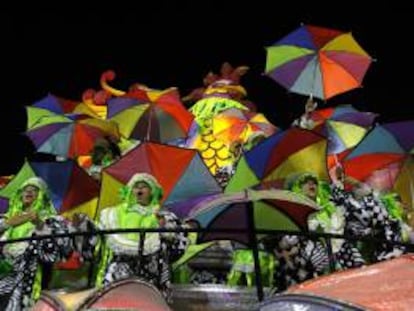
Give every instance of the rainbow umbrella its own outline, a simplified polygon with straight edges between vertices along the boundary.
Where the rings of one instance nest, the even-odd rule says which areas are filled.
[[[360,111],[354,108],[350,105],[342,105],[344,106],[331,107],[313,111],[310,116],[310,117],[315,123],[313,130],[327,137],[328,141],[328,155],[337,154],[356,146],[363,138],[371,127],[377,115],[373,113]]]
[[[21,185],[25,181],[30,177],[37,176],[45,180],[49,188],[52,201],[59,214],[69,215],[79,211],[87,214],[91,217],[94,217],[97,204],[97,199],[99,192],[99,186],[93,178],[92,178],[72,160],[68,160],[61,162],[25,162],[23,166],[6,187],[0,190],[0,195],[6,198],[10,198],[13,194]]]
[[[293,127],[289,129],[275,134],[267,138],[255,147],[244,154],[237,165],[235,174],[231,179],[225,191],[230,192],[238,191],[258,184],[264,182],[283,180],[299,173],[308,172],[316,174],[319,178],[327,180],[328,176],[326,161],[327,140],[322,136],[317,133],[311,131]]]
[[[307,220],[310,214],[318,210],[316,203],[305,197],[297,195],[291,191],[274,189],[266,190],[254,190],[250,189],[244,191],[232,193],[227,193],[219,195],[213,200],[202,201],[195,205],[188,217],[197,220],[202,228],[218,229],[239,229],[244,231],[240,233],[224,232],[208,232],[200,234],[198,239],[200,243],[213,240],[234,240],[248,245],[250,239],[249,235],[251,229],[256,230],[286,230],[299,231],[306,230],[307,226]]]
[[[104,120],[92,118],[86,115],[71,115],[67,116],[57,115],[56,116],[46,117],[43,118],[28,130],[25,133],[32,141],[38,152],[48,153],[69,158],[74,158],[80,155],[84,155],[89,154],[93,147],[96,140],[104,137],[109,136],[118,141],[119,137],[118,127],[116,123]]]
[[[34,126],[44,118],[46,118],[55,117],[57,114],[49,110],[32,106],[26,106],[26,114],[27,118],[26,129],[30,129]]]
[[[244,143],[248,141],[248,138],[256,133],[263,133],[266,137],[272,135],[278,130],[276,126],[269,122],[263,114],[235,108],[230,108],[214,116],[212,120],[213,126],[213,135],[218,139],[225,142],[231,142],[235,140],[242,140]]]
[[[260,267],[258,249],[258,240],[262,239],[266,235],[262,233],[257,233],[258,230],[277,230],[300,231],[306,230],[307,226],[307,220],[310,214],[318,210],[316,203],[309,199],[289,191],[272,189],[273,190],[247,190],[230,194],[224,194],[215,200],[207,202],[201,202],[194,207],[192,212],[189,217],[198,221],[202,228],[210,229],[209,231],[200,233],[197,239],[199,243],[204,243],[215,240],[232,240],[237,241],[252,249],[255,269],[259,273]],[[257,293],[259,300],[263,297],[263,290],[260,278],[255,280],[257,281]],[[238,232],[222,231],[224,230],[233,229],[240,231]]]
[[[32,107],[44,109],[48,110],[56,114],[60,114],[62,115],[74,113],[77,114],[85,114],[91,117],[96,118],[100,117],[89,107],[84,103],[67,99],[62,98],[49,93],[48,95],[33,104]]]
[[[412,192],[414,180],[413,171],[413,161],[410,153],[414,145],[414,121],[402,121],[398,122],[388,123],[375,126],[357,146],[357,147],[344,158],[343,163],[346,174],[358,180],[368,182],[374,187],[378,187],[378,190],[389,190],[397,187],[405,202],[412,202]]]
[[[122,158],[113,164],[104,169],[102,173],[102,183],[99,207],[104,208],[119,203],[119,189],[124,186],[135,173],[145,172],[155,176],[162,186],[164,191],[163,202],[165,205],[172,204],[202,195],[214,194],[222,191],[220,187],[205,165],[197,151],[193,149],[178,148],[174,146],[149,142],[145,142],[130,151]]]
[[[164,143],[180,138],[185,138],[190,127],[193,117],[182,104],[178,99],[173,101],[172,95],[168,93],[151,101],[145,101],[131,97],[119,97],[108,100],[108,107],[107,118],[115,122],[119,125],[120,133],[125,137],[145,141],[152,141]]]
[[[343,92],[360,87],[364,76],[372,61],[371,57],[367,54],[355,40],[350,32],[344,32],[336,30],[308,25],[303,25],[272,45],[266,48],[267,56],[265,74],[290,91],[298,94],[309,95],[325,100]]]

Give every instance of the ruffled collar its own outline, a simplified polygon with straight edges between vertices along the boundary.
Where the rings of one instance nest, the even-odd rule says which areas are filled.
[[[159,210],[159,205],[144,206],[139,204],[132,204],[134,205],[127,206],[126,210],[128,211],[126,212],[135,212],[142,215],[150,215]]]

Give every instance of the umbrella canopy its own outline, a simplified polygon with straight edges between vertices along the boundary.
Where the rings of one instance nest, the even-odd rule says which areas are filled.
[[[48,95],[33,104],[33,107],[45,109],[57,114],[63,114],[61,115],[73,113],[80,114],[85,114],[91,117],[96,118],[100,117],[89,107],[84,103],[67,99],[62,98],[49,93]]]
[[[397,185],[404,202],[411,203],[413,194],[412,189],[414,182],[412,159],[410,152],[414,146],[414,121],[402,121],[379,125],[375,126],[366,136],[357,147],[344,158],[343,163],[346,174],[358,180],[368,182],[379,190],[389,190]]]
[[[213,133],[215,137],[225,142],[231,142],[235,140],[240,140],[244,143],[248,142],[248,138],[256,133],[263,133],[266,137],[271,135],[277,131],[277,127],[270,123],[263,114],[235,108],[230,108],[214,116],[212,120],[213,126]]]
[[[238,164],[234,175],[226,188],[226,192],[236,192],[255,185],[262,182],[275,181],[280,179],[283,180],[294,174],[306,172],[313,173],[322,179],[328,179],[328,175],[326,163],[327,140],[323,136],[311,131],[293,127],[285,131],[274,134],[243,155]]]
[[[136,173],[144,172],[155,176],[163,188],[164,192],[163,203],[168,205],[202,195],[214,194],[222,191],[220,187],[205,165],[197,151],[193,149],[180,148],[173,146],[155,143],[145,142],[131,150],[118,161],[104,169],[102,173],[102,181],[101,194],[99,204],[100,208],[104,208],[119,203],[119,189],[128,182],[131,177]]]
[[[371,57],[367,54],[355,40],[350,32],[345,33],[337,30],[307,25],[303,25],[272,45],[266,48],[267,56],[265,74],[292,92],[307,95],[311,95],[324,100],[328,99],[336,95],[361,86],[363,78],[372,61]]]
[[[373,113],[360,111],[354,108],[350,105],[344,105],[342,106],[332,107],[313,111],[310,116],[310,117],[315,123],[313,130],[327,137],[328,141],[328,155],[340,153],[357,145],[363,138],[372,125],[377,115]]]
[[[68,215],[77,212],[82,212],[87,214],[92,217],[94,216],[97,204],[97,199],[99,192],[99,186],[94,179],[90,176],[72,160],[60,162],[25,162],[23,166],[6,187],[0,190],[0,196],[10,198],[13,194],[21,185],[25,181],[29,178],[35,176],[41,177],[45,181],[49,188],[52,201],[58,213]]]
[[[280,190],[272,189],[270,190],[250,190],[229,194],[223,194],[215,199],[205,202],[201,202],[194,206],[188,217],[198,221],[202,228],[219,229],[240,229],[244,231],[243,233],[220,232],[209,232],[200,234],[199,241],[204,242],[212,240],[234,240],[244,244],[248,244],[250,240],[250,229],[275,230],[306,230],[307,226],[307,219],[310,214],[318,210],[316,203],[309,199],[286,190]]]
[[[44,118],[46,118],[55,117],[57,114],[49,110],[32,106],[26,106],[26,112],[27,118],[26,129],[30,129],[38,123]]]
[[[35,146],[38,152],[48,153],[69,158],[74,158],[80,155],[84,155],[89,154],[93,147],[95,142],[98,138],[102,138],[106,136],[111,136],[117,141],[119,137],[118,127],[116,123],[104,120],[92,118],[86,115],[71,115],[67,116],[55,115],[57,116],[44,117],[25,133],[31,140]]]
[[[185,138],[190,127],[193,117],[191,113],[183,106],[179,100],[174,101],[170,93],[169,97],[161,96],[152,101],[145,101],[130,97],[119,97],[108,100],[108,113],[107,118],[116,122],[119,126],[120,131],[123,137],[137,139],[143,141],[153,141],[165,143],[180,138]]]

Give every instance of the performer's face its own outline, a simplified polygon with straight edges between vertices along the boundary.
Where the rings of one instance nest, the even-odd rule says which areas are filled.
[[[316,181],[312,179],[307,179],[302,185],[302,193],[306,196],[313,200],[316,200],[317,194],[317,190],[318,186]]]
[[[23,190],[22,195],[22,201],[24,206],[27,207],[29,206],[35,201],[37,197],[39,192],[39,188],[35,186],[31,185],[27,185]]]
[[[150,204],[151,201],[152,191],[149,185],[145,182],[137,182],[133,187],[133,192],[136,198],[138,204],[145,206]]]

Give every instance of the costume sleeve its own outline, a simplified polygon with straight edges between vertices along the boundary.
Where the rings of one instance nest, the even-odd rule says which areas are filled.
[[[95,276],[96,274],[95,281],[95,286],[99,287],[103,286],[105,274],[108,266],[112,258],[113,253],[107,243],[106,235],[101,235],[101,239],[98,239],[94,254],[97,262]],[[107,224],[109,209],[106,209],[100,212],[99,219],[95,224],[98,230],[103,230],[108,229]]]
[[[344,189],[344,188],[343,184],[339,183],[333,183],[331,187],[331,199],[334,205],[339,206],[344,204],[346,200],[347,195]]]
[[[72,237],[55,237],[53,238],[49,238],[38,240],[31,240],[29,247],[29,251],[38,256],[39,260],[46,263],[53,263],[68,258],[74,250],[74,245]],[[36,230],[32,235],[54,235],[70,233],[72,231],[69,224],[61,217],[52,217],[45,220],[45,223],[42,230]]]
[[[104,237],[100,241],[99,245],[100,246],[96,248],[96,256],[98,261],[96,271],[95,286],[99,287],[103,286],[105,274],[108,266],[112,258],[113,254],[111,250],[108,246]]]
[[[190,240],[187,233],[181,232],[169,232],[165,233],[161,233],[161,239],[167,243],[169,249],[170,261],[173,262],[183,255],[190,243]],[[186,228],[185,224],[174,214],[170,212],[162,211],[160,215],[164,221],[164,228],[173,229],[181,228],[182,229]]]
[[[6,222],[6,219],[5,218],[1,218],[0,221],[0,234],[1,234],[6,231],[9,227]]]
[[[328,269],[329,265],[329,260],[326,248],[320,241],[314,241],[308,240],[306,246],[305,250],[306,254],[314,269],[318,274],[320,274],[324,272]]]

